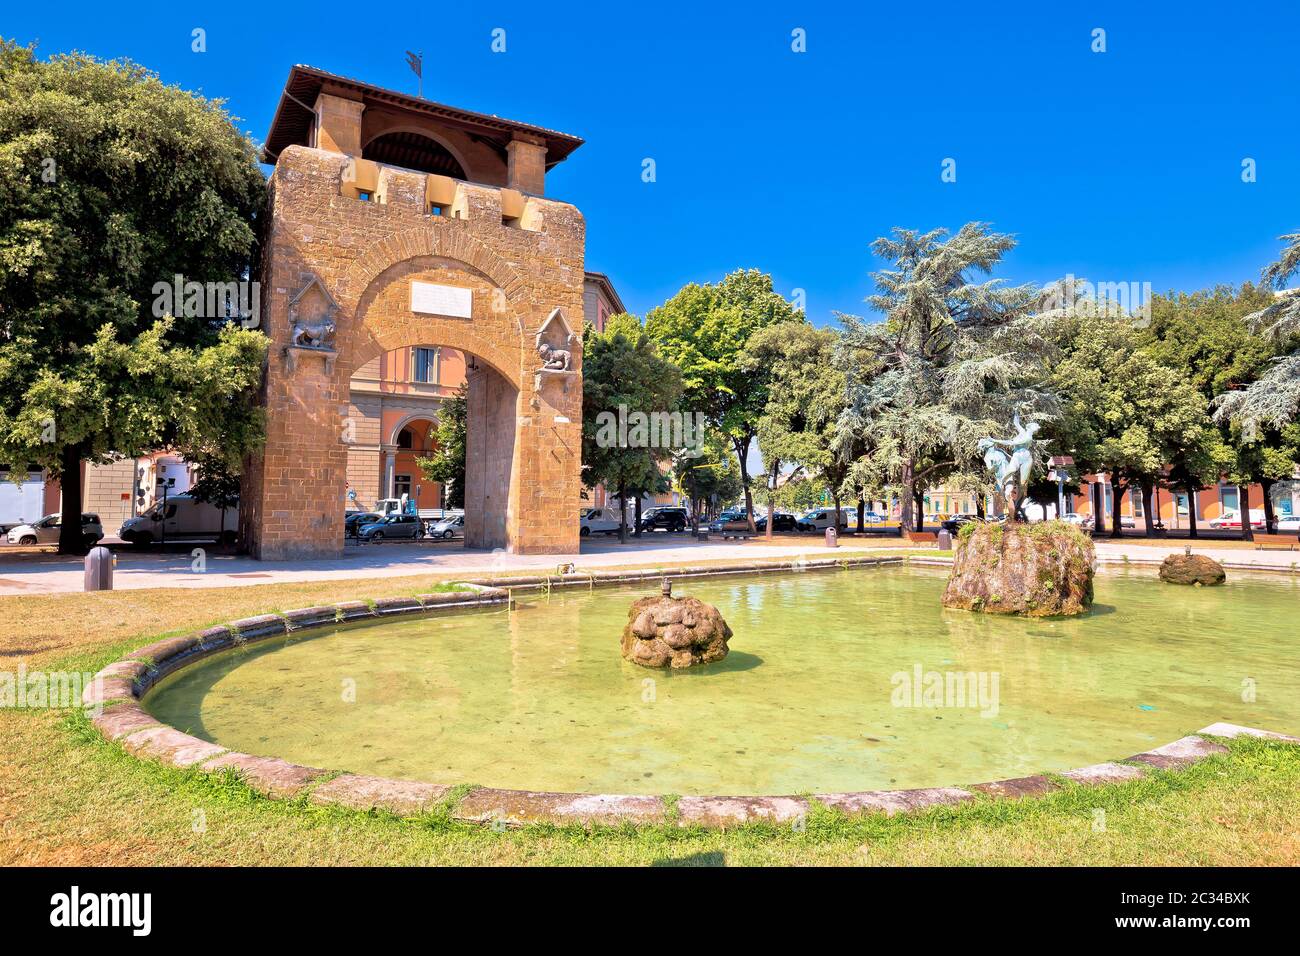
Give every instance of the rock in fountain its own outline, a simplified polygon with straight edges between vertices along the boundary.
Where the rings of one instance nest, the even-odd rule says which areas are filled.
[[[1183,555],[1169,555],[1163,561],[1159,571],[1159,578],[1169,583],[1198,586],[1210,586],[1222,584],[1226,578],[1226,573],[1222,564],[1206,556],[1194,554],[1188,547]]]
[[[714,662],[723,659],[728,653],[727,642],[733,633],[716,607],[692,597],[676,598],[671,595],[671,584],[665,577],[660,596],[639,599],[632,606],[621,640],[622,654],[625,659],[642,666],[658,668],[669,667],[676,669]]]
[[[1039,428],[1037,422],[1022,423],[1018,412],[1013,419],[1014,434],[1010,439],[984,438],[977,444],[1009,510],[1006,525],[966,525],[962,530],[955,551],[953,568],[942,599],[943,606],[983,612],[1038,617],[1078,615],[1092,604],[1095,551],[1091,538],[1075,526],[1059,521],[1030,525],[1016,521],[1035,461],[1035,435]]]
[[[1037,524],[967,525],[956,546],[953,568],[942,600],[944,606],[983,612],[1037,617],[1078,615],[1092,604],[1095,551],[1090,537],[1068,523],[1054,521]]]

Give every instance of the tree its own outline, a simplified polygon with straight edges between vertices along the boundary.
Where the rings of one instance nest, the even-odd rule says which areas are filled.
[[[1193,502],[1195,492],[1225,476],[1237,484],[1243,511],[1249,511],[1246,488],[1256,482],[1264,489],[1264,509],[1269,527],[1273,521],[1271,491],[1277,481],[1291,477],[1299,451],[1281,426],[1265,420],[1254,421],[1248,430],[1228,416],[1214,416],[1219,396],[1237,392],[1264,377],[1280,354],[1281,340],[1253,331],[1250,317],[1270,308],[1275,300],[1270,290],[1247,283],[1238,290],[1225,286],[1197,293],[1152,297],[1150,352],[1165,365],[1183,371],[1203,398],[1205,419],[1216,418],[1219,436],[1208,445],[1201,441],[1183,450],[1191,459],[1184,461],[1181,454],[1171,460],[1171,475],[1175,474]],[[1195,534],[1195,509],[1189,506],[1189,514]],[[1250,537],[1249,522],[1243,522],[1243,536]]]
[[[1074,325],[1074,339],[1054,375],[1054,388],[1061,398],[1061,416],[1053,427],[1053,436],[1072,453],[1081,470],[1108,474],[1112,492],[1112,538],[1121,536],[1120,512],[1123,495],[1135,486],[1142,492],[1148,535],[1153,531],[1151,493],[1167,462],[1180,457],[1188,461],[1194,450],[1212,439],[1201,396],[1182,374],[1158,362],[1148,349],[1142,348],[1143,334],[1128,317],[1096,315],[1092,320]],[[1096,509],[1098,532],[1103,528],[1101,508]]]
[[[1300,410],[1300,342],[1300,290],[1285,290],[1286,282],[1300,271],[1300,231],[1279,237],[1288,244],[1279,259],[1262,270],[1262,282],[1278,291],[1273,300],[1248,317],[1254,328],[1277,343],[1281,343],[1288,354],[1278,357],[1258,379],[1243,389],[1225,392],[1218,401],[1217,415],[1220,419],[1232,421],[1249,440],[1263,427],[1282,429],[1295,420]]]
[[[674,449],[665,446],[662,435],[656,437],[649,427],[650,415],[677,412],[682,393],[681,372],[660,354],[636,315],[622,314],[610,318],[600,333],[591,324],[585,328],[583,350],[583,481],[589,488],[601,484],[616,491],[620,501],[620,542],[627,542],[625,502],[629,493],[657,492],[668,486],[665,464]]]
[[[646,330],[659,345],[662,354],[681,370],[684,408],[702,412],[712,428],[727,436],[733,446],[743,487],[750,530],[754,529],[752,493],[747,459],[748,451],[757,434],[757,423],[766,405],[771,370],[752,366],[744,352],[752,336],[760,329],[784,323],[807,323],[803,314],[774,291],[771,277],[756,270],[737,270],[715,285],[689,284],[647,316]]]
[[[697,454],[676,453],[673,460],[673,486],[691,502],[692,523],[697,526],[700,516],[712,514],[716,505],[733,501],[743,495],[743,488],[728,439],[714,431],[707,431]]]
[[[467,437],[467,391],[463,385],[456,393],[442,400],[434,436],[434,452],[431,456],[417,458],[416,463],[425,479],[442,484],[444,507],[465,508],[465,498]]]
[[[266,348],[265,336],[230,321],[238,317],[228,298],[214,307],[158,307],[158,286],[181,276],[187,282],[224,284],[246,279],[256,255],[254,220],[266,193],[252,143],[234,125],[221,104],[167,85],[138,65],[74,54],[37,61],[33,49],[0,40],[0,289],[0,460],[41,465],[61,480],[63,509],[60,551],[81,550],[81,461],[101,463],[169,446],[192,460],[217,458],[234,471],[262,438],[262,418],[253,406]]]
[[[921,523],[914,518],[926,484],[954,471],[970,471],[980,467],[977,440],[1004,428],[1015,409],[1027,415],[1050,408],[1052,399],[1040,387],[1046,376],[1042,363],[1050,351],[1034,315],[1039,293],[1033,286],[1003,287],[998,280],[973,283],[972,274],[989,274],[1014,243],[1012,236],[990,232],[984,223],[967,223],[952,237],[943,228],[924,233],[899,228],[872,244],[872,251],[892,267],[872,274],[879,291],[865,300],[884,315],[884,321],[869,323],[858,317],[843,314],[845,356],[849,367],[849,399],[841,425],[868,449],[859,476],[878,475],[882,484],[899,488],[902,525],[905,530],[919,530]]]
[[[839,334],[832,329],[819,329],[805,323],[786,323],[757,330],[747,345],[747,362],[757,373],[765,369],[770,377],[766,404],[757,422],[756,438],[773,484],[783,463],[798,466],[799,472],[829,489],[838,513],[842,485],[847,477],[849,461],[835,451],[839,420],[846,402],[846,376],[836,364]],[[766,531],[771,538],[774,522],[769,519]]]

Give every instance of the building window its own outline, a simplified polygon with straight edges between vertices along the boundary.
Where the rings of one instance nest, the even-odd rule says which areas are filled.
[[[1144,516],[1142,492],[1140,488],[1130,488],[1130,496],[1132,500],[1134,517],[1143,518]]]
[[[1219,495],[1221,512],[1236,511],[1238,507],[1238,490],[1236,487],[1219,485]]]
[[[374,202],[374,193],[370,190],[358,190],[357,197],[360,201],[367,202]]]
[[[450,206],[445,204],[441,204],[430,202],[428,211],[430,215],[446,217],[450,211]]]
[[[403,428],[398,437],[397,442],[397,446],[402,449],[411,449],[413,446],[413,436],[410,428]]]
[[[430,348],[418,347],[413,350],[413,363],[412,380],[417,383],[434,384],[438,383],[438,353],[436,348]]]
[[[394,476],[394,489],[393,496],[400,499],[403,495],[410,496],[412,488],[411,474],[398,474]]]

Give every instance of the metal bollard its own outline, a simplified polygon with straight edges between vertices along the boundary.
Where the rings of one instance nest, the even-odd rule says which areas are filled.
[[[833,526],[826,528],[825,535],[825,545],[829,548],[834,548],[838,547],[838,536],[837,529]]]
[[[113,590],[113,571],[115,564],[115,557],[109,549],[102,546],[91,548],[85,559],[84,566],[84,591]]]

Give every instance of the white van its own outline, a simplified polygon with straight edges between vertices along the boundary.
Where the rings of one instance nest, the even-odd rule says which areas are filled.
[[[613,508],[590,508],[583,510],[580,514],[580,536],[584,537],[594,533],[614,534],[618,532],[620,525],[620,518],[618,510]],[[628,520],[629,531],[633,530],[632,521]]]
[[[199,501],[187,495],[168,496],[165,502],[160,501],[141,515],[129,519],[122,524],[119,535],[124,541],[141,546],[159,542],[217,541],[227,544],[235,542],[239,510],[237,501],[224,510],[224,527],[222,509],[210,503]]]

